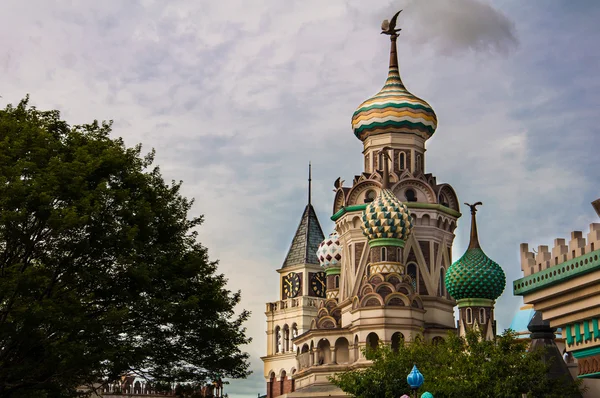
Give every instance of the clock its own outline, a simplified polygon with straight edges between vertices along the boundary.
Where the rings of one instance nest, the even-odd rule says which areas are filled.
[[[326,276],[325,272],[317,272],[312,275],[311,280],[311,288],[314,293],[318,297],[324,298],[326,291]]]
[[[287,276],[283,278],[283,288],[284,298],[296,297],[298,295],[300,288],[300,278],[298,274],[291,272]]]

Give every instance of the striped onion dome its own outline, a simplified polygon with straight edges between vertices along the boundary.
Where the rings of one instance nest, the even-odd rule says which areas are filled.
[[[363,102],[354,113],[352,119],[352,126],[355,136],[363,141],[370,136],[385,133],[403,133],[416,134],[426,140],[432,136],[437,126],[437,118],[431,106],[425,101],[411,94],[405,87],[400,77],[398,65],[396,46],[396,36],[392,35],[391,40],[390,63],[388,77],[384,86],[377,94]]]
[[[456,300],[477,298],[495,300],[501,295],[504,290],[506,283],[506,279],[505,274],[501,267],[484,253],[479,244],[475,214],[476,210],[474,206],[471,206],[472,221],[471,224],[471,234],[469,247],[462,257],[448,268],[445,278],[445,283],[449,294]]]
[[[382,189],[379,195],[373,201],[368,204],[363,212],[362,221],[362,231],[369,241],[381,238],[385,238],[398,239],[404,241],[408,239],[413,227],[412,218],[406,205],[402,203],[390,189]]]

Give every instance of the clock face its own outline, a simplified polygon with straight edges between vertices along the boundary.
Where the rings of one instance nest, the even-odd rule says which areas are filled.
[[[299,292],[300,288],[300,278],[298,274],[291,272],[287,276],[283,278],[283,282],[284,286],[283,287],[284,297],[288,298],[297,296]]]
[[[314,274],[313,275],[311,279],[311,288],[317,297],[321,297],[321,298],[325,297],[326,287],[326,276],[325,272],[318,272]]]

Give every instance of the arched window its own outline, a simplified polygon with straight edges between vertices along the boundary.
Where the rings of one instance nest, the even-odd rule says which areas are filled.
[[[339,288],[339,277],[340,279],[339,275],[336,275],[334,280],[335,282],[335,288]]]
[[[407,266],[407,275],[411,276],[412,284],[413,288],[416,294],[418,291],[418,269],[416,264],[414,263],[409,263]]]
[[[387,261],[387,248],[383,247],[381,248],[380,257],[380,261]]]
[[[410,202],[416,202],[417,200],[417,198],[414,190],[412,189],[407,189],[405,192],[405,196],[407,201]]]
[[[472,316],[472,310],[471,308],[467,308],[466,311],[466,318],[467,324],[472,324],[473,321]]]
[[[391,342],[391,347],[393,351],[394,352],[398,352],[400,344],[404,344],[404,335],[400,332],[396,332],[392,335]]]
[[[444,297],[445,293],[445,283],[444,279],[445,277],[445,272],[444,268],[441,268],[440,271],[439,290],[439,295],[440,297]]]
[[[283,329],[283,352],[286,352],[290,350],[290,333],[288,325],[286,324]]]
[[[418,171],[422,169],[422,163],[421,165],[422,158],[421,154],[417,154],[416,157],[416,170]]]
[[[378,335],[374,332],[372,332],[368,334],[366,339],[367,347],[370,349],[375,349],[377,348],[379,343],[379,339]]]
[[[399,155],[399,170],[404,170],[406,167],[406,156],[404,152],[400,152]]]
[[[278,353],[282,351],[281,330],[279,326],[278,325],[275,329],[274,337],[275,341],[275,352]]]
[[[486,309],[480,308],[479,313],[479,318],[480,324],[485,324],[486,321],[485,310]]]
[[[374,190],[370,190],[366,192],[364,201],[365,203],[369,203],[373,201],[376,197],[377,195],[375,191]]]
[[[399,247],[397,247],[396,260],[398,262],[402,262],[402,255],[401,248]]]

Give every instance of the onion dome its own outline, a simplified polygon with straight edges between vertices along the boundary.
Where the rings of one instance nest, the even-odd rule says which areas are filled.
[[[397,35],[393,34],[391,40],[390,60],[388,77],[382,89],[376,94],[362,103],[353,114],[352,121],[352,126],[355,136],[363,141],[370,136],[385,133],[404,133],[415,134],[426,140],[432,136],[437,126],[437,118],[431,106],[425,101],[415,96],[406,89],[400,77],[397,58],[396,43]]]
[[[504,272],[500,266],[486,255],[481,248],[478,239],[476,219],[475,215],[476,211],[476,206],[482,204],[479,202],[471,206],[470,204],[472,217],[470,243],[468,248],[462,257],[448,268],[445,278],[446,287],[450,295],[456,300],[467,299],[483,299],[496,300],[502,293],[506,284],[506,278]]]
[[[370,241],[381,238],[394,239],[406,241],[410,234],[413,227],[412,218],[406,205],[402,203],[390,189],[384,188],[374,200],[367,205],[363,213],[362,220],[362,229],[363,233]]]
[[[334,231],[324,240],[320,243],[316,253],[321,266],[325,268],[332,267],[339,267],[340,265],[342,251],[339,239],[338,232]]]

